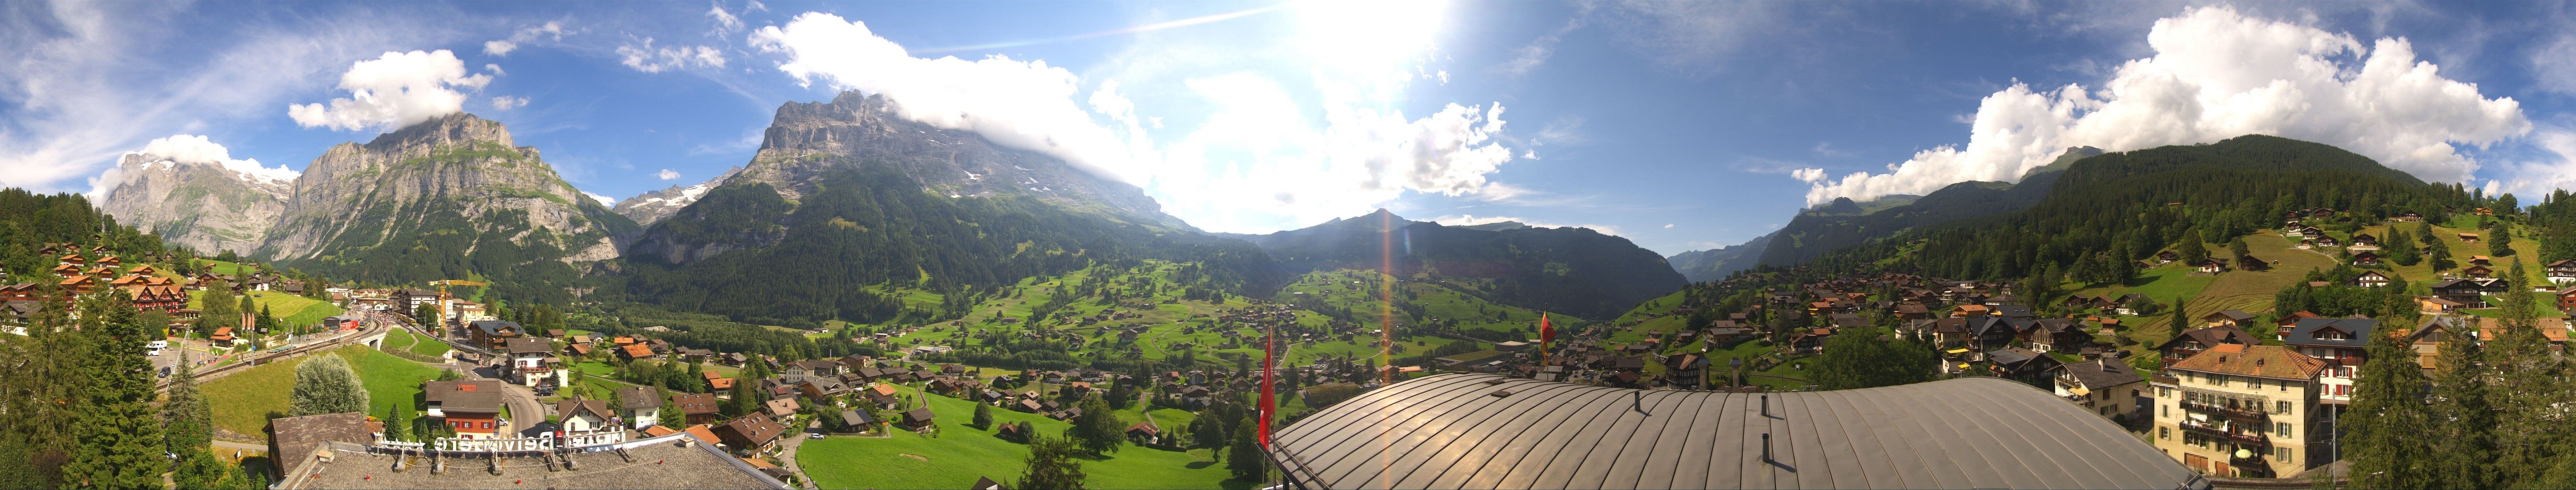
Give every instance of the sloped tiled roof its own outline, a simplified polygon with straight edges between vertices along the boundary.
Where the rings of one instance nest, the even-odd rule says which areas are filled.
[[[2174,364],[2170,369],[2277,379],[2306,380],[2313,379],[2325,366],[2325,362],[2296,352],[2286,347],[2261,345],[2221,344]]]

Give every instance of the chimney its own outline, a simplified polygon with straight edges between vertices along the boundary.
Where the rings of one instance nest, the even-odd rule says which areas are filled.
[[[1762,415],[1766,417],[1770,416],[1770,413],[1768,409],[1768,395],[1766,394],[1760,396]],[[1766,433],[1766,442],[1768,437]]]
[[[1774,461],[1772,453],[1772,436],[1769,432],[1762,435],[1762,462],[1769,463]]]

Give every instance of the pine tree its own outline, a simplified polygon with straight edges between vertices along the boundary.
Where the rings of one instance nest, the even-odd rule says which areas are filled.
[[[679,428],[686,427],[686,417],[677,403],[665,390],[658,388],[654,391],[655,396],[663,401],[663,405],[657,416],[656,425],[667,427]]]
[[[2435,239],[2426,242],[2426,258],[2435,272],[2449,269],[2456,265],[2450,260],[2452,256],[2445,242]]]
[[[368,411],[370,407],[370,396],[360,379],[345,359],[337,355],[314,355],[296,365],[296,380],[290,395],[291,406],[289,416],[297,416]]]
[[[2186,233],[2177,248],[2182,260],[2188,265],[2196,265],[2209,258],[2209,253],[2202,241],[2199,233]]]
[[[2497,257],[2512,256],[2515,252],[2509,247],[2512,240],[2512,231],[2510,225],[2500,223],[2492,229],[2485,238],[2491,256]]]
[[[2434,447],[2426,476],[2435,480],[2454,483],[2463,488],[2488,488],[2494,485],[2496,475],[2489,466],[2494,460],[2496,415],[2486,380],[2490,372],[2481,362],[2484,356],[2480,347],[2468,332],[2443,332],[2445,337],[2440,347],[2431,416],[2436,428],[2432,433]]]
[[[970,425],[978,429],[989,429],[992,427],[993,417],[990,405],[977,402]]]
[[[120,289],[83,299],[82,331],[91,338],[93,348],[82,362],[86,402],[78,405],[77,445],[69,462],[62,467],[64,485],[76,488],[161,488],[161,474],[169,462],[160,452],[166,443],[161,433],[161,422],[152,405],[156,389],[148,361],[142,354],[147,340],[129,296]]]
[[[2436,483],[2429,468],[2433,453],[2433,418],[2423,401],[2423,388],[2429,383],[2415,361],[2416,353],[2402,337],[2374,335],[2370,339],[2369,355],[2358,373],[2350,409],[2341,419],[2345,432],[2343,453],[2351,464],[2352,486],[2359,488],[2436,488]]]
[[[2171,323],[2171,334],[2175,336],[2179,336],[2185,331],[2189,329],[2189,322],[2186,305],[2187,297],[2177,296],[2173,309]]]
[[[404,405],[405,401],[397,400],[392,406],[388,408],[387,415],[383,420],[385,428],[384,434],[386,439],[396,441],[408,441],[412,418]]]
[[[2381,254],[2388,257],[2394,262],[2402,266],[2411,266],[2421,262],[2422,258],[2413,238],[2410,234],[2398,231],[2393,228],[2388,231],[2388,236],[2383,239]]]
[[[2490,396],[2495,406],[2501,408],[2493,434],[2496,448],[2495,467],[2491,470],[2500,479],[2493,483],[2515,487],[2535,486],[2565,450],[2569,429],[2560,421],[2562,409],[2571,402],[2570,391],[2561,379],[2566,373],[2565,362],[2551,354],[2548,342],[2535,323],[2538,310],[2524,266],[2518,257],[2507,271],[2508,290],[2500,322],[2503,331],[2488,342],[2483,359],[2497,381]]]
[[[203,397],[196,381],[192,364],[183,356],[176,365],[174,374],[170,378],[167,398],[163,405],[163,414],[167,421],[165,433],[165,452],[177,455],[186,455],[193,451],[202,451],[211,444],[212,435],[210,406]]]

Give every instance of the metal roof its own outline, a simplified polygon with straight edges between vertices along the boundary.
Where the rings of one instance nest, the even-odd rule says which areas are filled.
[[[2212,483],[2103,419],[2029,385],[1993,378],[1969,378],[1881,388],[1816,392],[1758,393],[1622,389],[1473,374],[1442,374],[1394,384],[1336,404],[1278,432],[1270,455],[1293,484],[1305,488],[1502,488],[2209,488]],[[1771,458],[1763,457],[1767,434]]]

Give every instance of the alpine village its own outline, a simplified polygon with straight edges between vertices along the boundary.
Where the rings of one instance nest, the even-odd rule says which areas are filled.
[[[2073,146],[2012,182],[1962,182],[1919,197],[1813,205],[1747,245],[1665,256],[1594,228],[1411,220],[1386,210],[1266,234],[1210,233],[1175,217],[1139,187],[974,131],[905,118],[886,95],[854,90],[777,107],[750,160],[707,182],[607,204],[578,189],[500,122],[458,111],[330,147],[289,180],[264,180],[215,164],[147,152],[124,153],[106,193],[0,192],[0,488],[359,489],[470,488],[1060,489],[1592,488],[2576,488],[2576,367],[2566,356],[2576,310],[2576,194],[2518,195],[2422,178],[2337,146],[2262,134],[2118,151]]]

